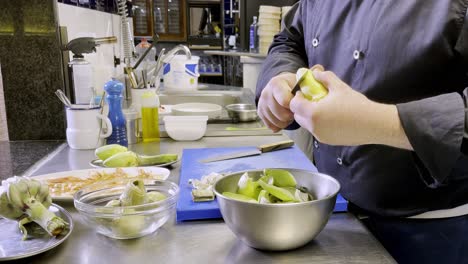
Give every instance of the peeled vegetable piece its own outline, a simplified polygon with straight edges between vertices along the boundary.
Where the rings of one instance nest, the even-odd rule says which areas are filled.
[[[146,195],[147,197],[146,189],[142,180],[135,180],[130,182],[126,185],[126,186],[124,191],[119,198],[122,207],[123,206],[130,206],[141,205],[145,203],[146,203]]]
[[[138,165],[138,160],[137,156],[134,152],[130,151],[125,151],[127,152],[121,152],[114,155],[104,160],[103,165],[107,167],[133,167]]]
[[[249,177],[248,173],[244,173],[240,178],[238,182],[238,188],[237,193],[240,194],[247,196],[256,200],[261,190],[261,188],[259,188],[258,183],[254,181],[251,177]]]
[[[148,156],[144,155],[138,155],[138,165],[141,166],[150,165],[154,165],[163,164],[175,161],[179,158],[177,154],[161,154],[159,155]]]
[[[307,68],[300,68],[296,73],[296,81],[300,81],[301,77],[303,79],[302,80],[299,85],[300,85],[301,92],[303,93],[304,97],[311,101],[317,101],[321,99],[327,95],[328,94],[328,90],[319,82],[315,79],[311,70]]]
[[[101,160],[103,161],[118,153],[125,152],[128,150],[126,147],[116,144],[109,144],[111,145],[107,145],[97,148],[95,151],[95,156]]]
[[[311,200],[309,196],[310,195],[298,189],[293,187],[286,187],[282,189],[284,189],[290,192],[294,197],[296,202],[304,202],[309,201]]]
[[[27,239],[27,231],[24,225],[31,222],[35,222],[45,230],[50,236],[56,236],[67,230],[68,223],[48,210],[48,209],[51,204],[51,199],[49,192],[48,185],[26,177],[21,177],[15,176],[3,181],[0,187],[0,216],[10,219],[18,221],[19,228],[23,235],[23,240]]]
[[[270,177],[268,178],[273,178],[273,185],[279,187],[294,187],[298,184],[297,183],[294,177],[289,171],[280,169],[265,169],[264,172],[265,176]],[[268,182],[266,182],[270,184],[272,183]]]
[[[261,190],[258,196],[258,199],[257,199],[260,204],[268,204],[273,202],[270,199],[269,193],[265,190]]]
[[[154,191],[150,192],[149,191],[146,195],[147,202],[149,203],[154,202],[161,201],[167,198],[168,197],[164,194],[160,192]]]
[[[133,209],[128,208],[122,211],[127,215],[111,220],[112,222],[111,226],[114,233],[120,236],[130,237],[138,235],[145,226],[145,217],[141,215],[137,215],[137,212]],[[119,198],[119,200],[112,200],[107,203],[106,206],[107,207],[132,206],[145,204],[147,200],[146,194],[146,189],[142,180],[136,180],[128,183],[125,188],[124,191]],[[133,212],[136,215],[132,215]]]
[[[247,196],[240,194],[229,192],[224,192],[221,194],[229,198],[242,201],[249,202],[257,203],[257,200]]]
[[[286,189],[285,189],[268,184],[262,181],[258,181],[258,182],[262,188],[272,195],[283,201],[283,202],[296,201],[296,200],[293,194],[291,194],[291,192]]]

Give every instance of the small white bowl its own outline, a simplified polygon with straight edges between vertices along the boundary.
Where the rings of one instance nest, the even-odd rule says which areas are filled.
[[[172,139],[179,141],[194,141],[199,139],[203,137],[205,133],[207,128],[207,124],[208,116],[164,116],[164,122],[165,130]]]

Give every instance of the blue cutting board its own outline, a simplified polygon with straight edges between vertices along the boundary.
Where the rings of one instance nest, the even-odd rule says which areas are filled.
[[[224,173],[267,168],[291,168],[318,171],[312,163],[296,145],[290,148],[261,154],[262,155],[234,159],[207,163],[202,163],[198,161],[209,157],[241,151],[253,150],[257,147],[204,148],[190,149],[184,149],[182,155],[179,186],[180,190],[179,199],[177,204],[176,215],[177,221],[223,218],[216,200],[208,202],[193,202],[191,194],[192,187],[189,183],[189,179],[199,179],[203,176],[213,172]],[[339,195],[336,202],[335,212],[347,211],[347,202]]]

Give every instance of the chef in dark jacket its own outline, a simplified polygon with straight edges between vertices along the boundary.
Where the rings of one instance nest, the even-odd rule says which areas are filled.
[[[275,131],[305,127],[314,137],[314,161],[319,171],[335,177],[341,184],[341,193],[350,203],[350,210],[364,216],[363,221],[399,263],[468,263],[468,157],[463,153],[466,105],[463,94],[464,87],[468,87],[468,35],[467,0],[393,1],[347,0],[302,0],[294,6],[283,21],[285,29],[276,36],[271,46],[257,85],[258,113],[269,128]],[[293,96],[291,90],[295,83],[295,73],[299,67],[314,67],[314,76],[328,88],[329,94],[318,102],[307,101],[300,92]]]

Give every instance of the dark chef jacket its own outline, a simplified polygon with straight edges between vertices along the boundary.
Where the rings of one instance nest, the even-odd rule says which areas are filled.
[[[341,194],[355,205],[369,212],[387,216],[409,216],[432,210],[451,208],[468,203],[468,158],[460,152],[464,127],[464,102],[461,93],[468,84],[467,72],[468,44],[468,23],[465,19],[468,1],[440,0],[399,0],[395,1],[353,0],[303,0],[296,4],[284,20],[285,29],[275,37],[257,83],[257,100],[262,90],[271,78],[283,72],[295,73],[298,68],[321,64],[356,90],[364,94],[371,100],[383,103],[396,104],[402,124],[414,151],[409,151],[381,145],[365,145],[353,147],[333,146],[314,142],[314,160],[319,171],[334,176],[341,184]]]

